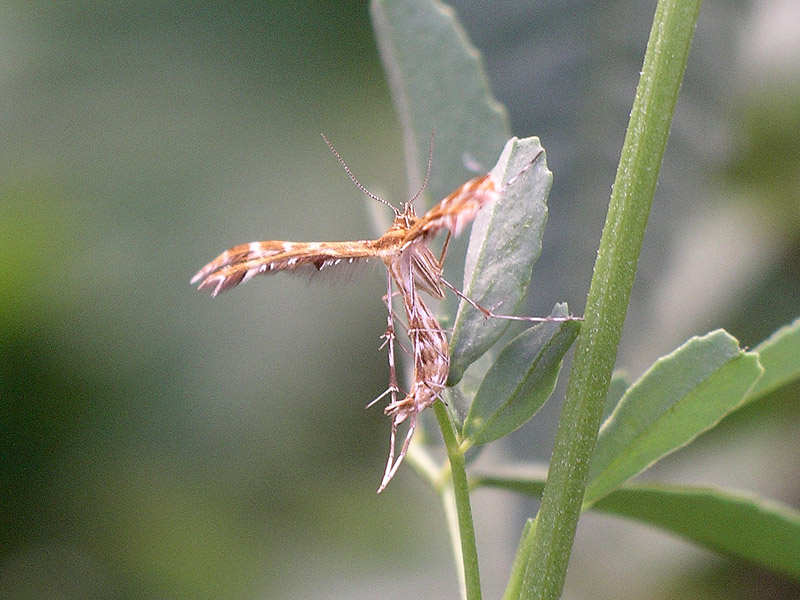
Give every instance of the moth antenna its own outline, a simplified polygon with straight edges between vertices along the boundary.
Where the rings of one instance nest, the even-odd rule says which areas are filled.
[[[503,192],[536,163],[540,156],[545,152],[541,149],[529,162],[526,166],[507,181],[499,191],[499,192]]]
[[[434,143],[434,139],[436,131],[435,126],[430,137],[429,148],[429,153],[427,165],[426,175],[422,185],[416,193],[408,202],[408,204],[413,204],[414,201],[419,198],[428,183],[432,165],[432,159]]]
[[[322,137],[331,151],[332,151],[350,178],[361,191],[369,197],[386,205],[392,209],[396,216],[400,216],[402,213],[395,206],[368,190],[353,174],[343,159],[335,148],[325,135],[321,134]]]

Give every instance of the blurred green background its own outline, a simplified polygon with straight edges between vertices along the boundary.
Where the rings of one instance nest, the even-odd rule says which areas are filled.
[[[187,283],[197,269],[230,245],[258,239],[360,239],[374,234],[367,205],[318,136],[324,131],[367,188],[400,202],[406,197],[401,138],[373,39],[366,2],[23,2],[0,3],[0,255],[0,598],[210,599],[215,598],[458,598],[443,515],[434,496],[408,468],[378,497],[390,426],[378,408],[363,409],[387,384],[386,356],[377,350],[384,325],[384,274],[373,268],[342,282],[313,283],[283,275],[257,280],[213,301]],[[618,363],[634,375],[692,335],[724,326],[750,347],[800,312],[800,7],[790,0],[705,1],[665,161]],[[567,301],[577,315],[582,309],[655,2],[470,3],[452,2],[473,42],[483,52],[494,93],[508,107],[514,135],[540,135],[555,177],[544,253],[536,267],[528,313],[546,314],[556,301]],[[632,523],[591,516],[581,522],[566,590],[569,598],[794,598],[800,593],[795,585],[745,565],[724,560]],[[784,389],[659,466],[655,475],[677,481],[718,483],[748,489],[796,506],[800,503],[797,389]],[[486,597],[500,596],[522,524],[536,504],[494,492],[477,492],[475,507]],[[534,422],[485,454],[487,462],[548,457],[560,405],[557,396]]]

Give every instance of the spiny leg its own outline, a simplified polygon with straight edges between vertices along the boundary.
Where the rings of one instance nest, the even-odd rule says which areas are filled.
[[[516,321],[533,322],[555,322],[582,321],[584,317],[576,317],[572,316],[562,317],[535,317],[527,316],[505,315],[499,314],[490,309],[484,307],[479,304],[466,295],[453,285],[443,278],[441,278],[441,282],[452,291],[460,298],[465,301],[474,308],[483,314],[485,318],[496,318]]]
[[[448,230],[447,235],[443,244],[438,262],[440,271],[440,273],[443,266],[452,232]]]
[[[391,395],[391,403],[397,402],[397,394],[400,390],[397,376],[395,360],[394,347],[396,340],[394,324],[394,314],[392,306],[392,301],[393,295],[391,274],[387,274],[387,295],[384,297],[388,312],[387,317],[387,327],[381,338],[383,342],[379,348],[382,348],[388,345],[388,358],[390,373],[390,381],[389,386],[384,392],[369,403],[367,409],[372,406],[387,395]]]
[[[415,430],[417,413],[412,411],[409,423],[409,428],[404,442],[396,461],[394,458],[395,454],[396,434],[398,424],[402,421],[396,414],[393,418],[390,439],[390,446],[389,455],[383,479],[377,491],[378,494],[383,491],[396,473],[400,466],[407,452]]]

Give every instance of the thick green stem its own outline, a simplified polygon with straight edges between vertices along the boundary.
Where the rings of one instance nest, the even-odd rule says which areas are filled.
[[[465,459],[460,450],[454,427],[445,405],[441,402],[436,402],[433,407],[441,430],[449,461],[452,483],[452,491],[455,501],[462,562],[463,562],[465,596],[467,600],[481,600],[481,591],[477,551],[470,501]],[[445,501],[444,495],[450,491],[446,487],[440,491]]]
[[[658,175],[700,5],[700,0],[659,0],[623,148],[586,306],[585,319],[577,342],[576,351],[542,502],[533,536],[533,546],[528,562],[520,597],[524,599],[554,599],[560,598],[586,484],[586,476],[614,363]]]

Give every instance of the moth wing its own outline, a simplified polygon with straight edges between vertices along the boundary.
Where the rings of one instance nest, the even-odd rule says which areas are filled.
[[[429,237],[446,228],[456,235],[468,224],[472,221],[483,206],[497,199],[498,195],[498,188],[497,183],[490,173],[472,179],[462,185],[433,207],[412,226],[405,238],[405,245],[420,236]]]
[[[286,270],[290,271],[309,266],[319,270],[344,262],[352,262],[374,256],[373,242],[369,240],[350,242],[293,242],[279,241],[253,242],[233,247],[202,268],[192,279],[191,283],[199,283],[198,289],[211,291],[212,296],[246,281],[259,274]]]

